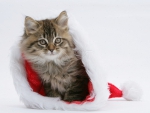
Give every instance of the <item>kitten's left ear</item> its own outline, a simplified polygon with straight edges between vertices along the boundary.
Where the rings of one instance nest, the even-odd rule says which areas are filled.
[[[61,27],[65,29],[66,27],[67,29],[68,21],[68,17],[66,11],[62,11],[56,19],[56,23]]]

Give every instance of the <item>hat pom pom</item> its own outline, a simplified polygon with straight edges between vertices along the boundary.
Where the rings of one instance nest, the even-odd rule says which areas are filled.
[[[123,96],[126,100],[133,101],[137,101],[141,99],[142,95],[142,90],[137,83],[130,81],[126,82],[122,85],[122,90]]]

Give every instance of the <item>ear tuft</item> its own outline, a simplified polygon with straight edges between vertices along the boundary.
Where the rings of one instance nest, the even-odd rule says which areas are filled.
[[[61,27],[64,28],[66,28],[68,24],[68,19],[67,12],[66,11],[62,11],[56,19],[56,23]]]
[[[25,29],[27,34],[32,34],[36,33],[39,29],[40,26],[39,23],[30,17],[28,16],[26,16],[25,19]]]

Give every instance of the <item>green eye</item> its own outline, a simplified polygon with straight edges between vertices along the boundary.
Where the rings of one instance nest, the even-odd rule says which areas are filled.
[[[61,38],[56,38],[55,41],[56,44],[59,44],[61,42]]]
[[[46,45],[46,41],[43,39],[38,41],[40,42],[39,43],[42,45]]]

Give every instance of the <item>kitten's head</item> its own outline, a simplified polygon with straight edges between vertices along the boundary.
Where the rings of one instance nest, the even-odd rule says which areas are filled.
[[[53,19],[47,19],[38,21],[33,19],[32,18],[27,16],[25,19],[25,29],[22,41],[21,42],[21,50],[27,59],[32,60],[36,60],[34,59],[41,60],[54,60],[63,58],[67,58],[72,55],[73,55],[73,50],[72,50],[74,46],[73,43],[72,38],[69,33],[68,28],[68,17],[66,12],[64,11],[60,13],[59,16]]]

